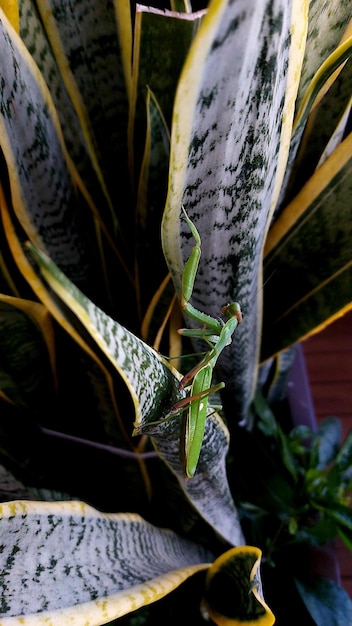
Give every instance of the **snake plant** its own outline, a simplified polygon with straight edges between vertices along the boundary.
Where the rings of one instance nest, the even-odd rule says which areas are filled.
[[[175,0],[162,9],[121,0],[0,0],[0,314],[1,492],[0,529],[1,595],[0,624],[130,624],[187,619],[194,624],[274,624],[275,593],[266,602],[259,561],[270,562],[265,545],[250,545],[239,516],[235,474],[228,452],[240,426],[245,433],[254,426],[257,391],[273,397],[288,348],[351,308],[351,65],[352,37],[350,1],[310,0],[214,0],[193,10],[187,1]],[[179,380],[202,357],[191,354],[205,349],[203,343],[182,341],[176,330],[183,325],[180,306],[183,270],[194,244],[182,213],[183,206],[200,234],[202,254],[190,303],[216,319],[226,303],[239,301],[244,317],[217,363],[214,377],[226,385],[221,394],[222,413],[209,410],[197,471],[191,480],[184,479],[179,451],[182,415],[163,420],[186,395]],[[327,601],[343,606],[340,624],[348,623],[350,604],[340,589],[325,589]],[[296,590],[315,620],[317,592],[298,581]],[[350,543],[350,517],[341,513],[340,535]],[[351,446],[344,447],[344,472]]]

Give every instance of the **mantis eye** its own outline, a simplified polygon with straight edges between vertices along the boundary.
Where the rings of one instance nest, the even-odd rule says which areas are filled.
[[[240,306],[237,302],[232,302],[222,307],[221,310],[222,314],[229,318],[236,318],[239,324],[242,320],[242,314]]]

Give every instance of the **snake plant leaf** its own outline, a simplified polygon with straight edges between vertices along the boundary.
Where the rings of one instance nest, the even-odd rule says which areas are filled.
[[[70,500],[70,497],[65,493],[43,488],[38,489],[25,486],[16,478],[2,465],[0,465],[0,499],[1,503],[14,501],[15,500],[42,500],[47,502],[50,501]]]
[[[73,10],[70,1],[38,0],[37,6],[61,74],[80,121],[89,153],[102,186],[107,188],[109,196],[115,206],[126,196],[126,186],[129,180],[127,168],[127,141],[125,132],[128,116],[128,106],[124,69],[119,45],[114,4],[101,1],[86,2],[82,5],[75,5]]]
[[[132,102],[131,101],[132,81],[131,70],[132,46],[132,24],[131,5],[130,0],[114,0],[114,5],[116,20],[116,24],[120,48],[121,60],[123,70],[125,79],[126,90],[128,103]]]
[[[240,303],[243,313],[243,321],[236,331],[235,339],[218,360],[218,379],[224,381],[223,402],[232,419],[247,421],[250,403],[255,389],[260,338],[262,285],[261,280],[262,251],[265,237],[278,196],[286,164],[300,67],[302,62],[307,23],[307,2],[285,2],[227,1],[212,2],[195,39],[182,74],[176,98],[173,121],[169,191],[162,227],[164,253],[179,295],[184,264],[190,253],[191,240],[189,231],[180,217],[182,204],[198,229],[202,242],[202,255],[192,300],[196,308],[216,317],[223,305],[234,300]]]
[[[316,171],[297,196],[288,206],[273,226],[268,236],[264,266],[264,275],[271,277],[264,288],[265,304],[264,308],[262,357],[263,361],[277,352],[302,339],[327,324],[352,306],[351,291],[351,241],[352,145],[352,138],[350,134]],[[309,266],[315,271],[306,271]]]
[[[170,143],[170,134],[163,113],[155,95],[148,86],[146,96],[146,117],[147,125],[145,146],[138,187],[137,210],[137,220],[140,226],[144,231],[148,231],[147,221],[152,219],[148,212],[150,211],[152,215],[159,210],[158,218],[160,219],[165,202],[167,190],[167,178]],[[159,248],[160,246],[160,234],[159,236]]]
[[[93,278],[91,263],[92,247],[88,248],[88,224],[91,219],[89,205],[84,208],[89,218],[85,225],[83,221],[78,219],[77,202],[77,185],[80,185],[80,179],[67,153],[57,117],[50,95],[38,69],[18,36],[12,28],[4,15],[0,12],[0,49],[1,67],[0,142],[5,158],[9,174],[13,207],[17,218],[29,238],[46,249],[56,261],[78,283],[87,285]]]
[[[33,498],[33,494],[19,481],[2,465],[0,465],[0,496],[1,502],[11,501],[17,499],[25,500]]]
[[[159,420],[170,411],[173,406],[185,393],[178,390],[178,381],[181,376],[177,377],[176,372],[165,359],[136,336],[106,314],[92,302],[70,281],[46,255],[30,244],[30,251],[38,264],[44,277],[50,286],[59,297],[74,313],[119,373],[129,389],[135,407],[135,423],[138,425],[143,417],[148,416],[148,421]]]
[[[328,57],[338,46],[343,35],[346,25],[351,18],[351,8],[349,0],[333,0],[328,3],[324,0],[314,0],[309,3],[309,11],[307,40],[301,73],[297,99],[297,106],[299,106],[308,86],[319,68]]]
[[[264,600],[260,572],[260,565],[262,553],[260,549],[252,546],[243,546],[234,548],[223,554],[209,567],[206,577],[206,589],[204,599],[205,606],[212,620],[219,626],[239,626],[244,625],[251,626],[259,625],[266,626],[272,626],[275,621],[274,615]]]
[[[172,11],[178,12],[181,13],[190,13],[191,11],[191,5],[189,1],[187,0],[171,0],[170,3]]]
[[[81,502],[66,502],[52,503],[16,501],[1,505],[0,509],[2,592],[2,607],[1,624],[5,626],[25,624],[40,626],[46,624],[53,626],[70,622],[78,626],[99,626],[157,600],[169,593],[195,572],[206,568],[213,559],[211,553],[204,548],[179,537],[175,533],[152,526],[138,515],[130,514],[103,514]]]
[[[144,119],[145,100],[147,88],[151,89],[159,104],[169,128],[171,123],[173,105],[178,79],[191,43],[198,29],[204,15],[206,11],[201,11],[193,13],[177,13],[167,10],[160,10],[153,7],[139,4],[136,8],[134,37],[132,103],[131,111],[132,119]]]
[[[38,298],[53,317],[69,336],[77,346],[66,346],[72,362],[76,361],[78,366],[84,362],[85,366],[84,377],[88,377],[87,384],[91,389],[99,406],[100,402],[99,414],[104,425],[104,429],[109,439],[122,446],[121,437],[132,447],[130,438],[126,433],[120,415],[116,400],[116,391],[112,375],[101,359],[101,355],[97,354],[96,344],[88,345],[87,341],[77,330],[67,315],[67,313],[49,291],[39,277],[25,255],[23,249],[11,220],[5,197],[0,185],[0,205],[1,215],[12,253],[21,271]],[[31,309],[32,315],[36,305],[27,304],[23,300],[26,311]],[[54,349],[50,339],[49,352],[53,361],[54,355]],[[100,387],[101,397],[95,395],[96,385]],[[43,328],[44,335],[49,338],[47,331]],[[50,425],[45,418],[43,425]],[[39,324],[43,324],[42,320],[38,320]],[[20,300],[16,299],[17,307]],[[70,415],[70,410],[64,413]]]
[[[175,420],[165,424],[163,428],[147,429],[153,437],[154,445],[157,451],[178,478],[181,488],[193,507],[206,522],[214,529],[217,534],[230,544],[236,546],[243,545],[245,541],[239,520],[238,513],[229,488],[226,472],[226,457],[229,446],[229,431],[218,414],[209,410],[206,422],[204,436],[196,473],[191,479],[185,481],[183,468],[180,463],[180,422]]]
[[[313,108],[307,120],[307,124],[302,139],[301,145],[297,155],[291,176],[293,188],[297,192],[327,157],[339,144],[344,138],[351,108],[352,76],[352,60],[349,59],[326,94],[321,100],[318,105]]]
[[[22,408],[30,406],[38,411],[44,407],[55,387],[55,365],[53,331],[50,317],[44,306],[36,302],[31,302],[8,296],[0,295],[0,342],[1,346],[0,363],[0,391],[13,403]]]
[[[138,185],[138,190],[136,206],[136,251],[138,272],[139,300],[143,318],[150,301],[150,294],[156,292],[168,272],[166,264],[162,253],[160,237],[160,228],[156,228],[156,224],[160,224],[167,192],[169,153],[170,135],[161,109],[153,92],[148,87],[146,99],[146,117],[147,123],[145,144]],[[153,324],[158,327],[161,321],[154,316]]]
[[[20,22],[19,13],[19,4],[18,0],[0,0],[0,7],[4,12],[7,18],[15,30],[19,33],[19,20]]]
[[[28,282],[38,298],[45,306],[59,323],[88,354],[101,366],[104,371],[106,370],[94,351],[90,348],[81,336],[74,328],[63,312],[51,296],[28,260],[24,252],[22,243],[18,235],[14,224],[11,219],[11,215],[2,186],[0,184],[0,210],[4,228],[11,251],[21,272]]]
[[[343,65],[351,55],[352,51],[352,36],[348,36],[329,56],[319,68],[307,88],[295,117],[290,146],[287,166],[276,213],[278,213],[294,196],[300,190],[296,186],[296,170],[298,166],[295,165],[298,150],[308,118],[313,106],[318,102],[321,91],[343,67]]]
[[[318,163],[319,168],[326,159],[337,147],[341,142],[349,133],[349,127],[352,110],[352,96],[346,107],[344,112],[339,121],[324,150]]]
[[[98,308],[80,292],[44,254],[31,246],[31,251],[49,285],[82,323],[123,378],[131,394],[135,408],[135,422],[136,432],[151,435],[157,451],[178,479],[185,494],[199,514],[228,542],[235,545],[245,543],[239,522],[237,513],[227,481],[225,459],[228,449],[228,432],[220,417],[215,415],[211,416],[207,419],[204,440],[200,457],[198,475],[190,481],[184,481],[179,452],[180,430],[180,416],[170,420],[162,420],[184,393],[178,390],[178,382],[181,377],[160,355]]]
[[[103,179],[103,174],[97,161],[97,157],[88,137],[86,138],[84,133],[85,129],[81,122],[65,84],[46,33],[45,25],[39,14],[37,4],[29,0],[20,3],[20,34],[21,38],[37,65],[50,91],[60,122],[67,149],[95,203],[99,208],[100,215],[104,216],[107,221],[112,208]]]

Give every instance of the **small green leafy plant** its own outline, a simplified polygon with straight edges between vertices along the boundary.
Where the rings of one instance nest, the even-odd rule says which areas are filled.
[[[332,543],[336,537],[340,537],[350,551],[352,546],[352,431],[341,445],[341,425],[338,418],[330,417],[323,420],[315,431],[303,425],[288,429],[279,425],[283,416],[281,407],[278,416],[274,414],[261,394],[257,394],[254,404],[255,424],[251,433],[239,432],[233,452],[237,461],[233,460],[234,466],[239,463],[247,478],[243,480],[237,471],[233,472],[239,479],[236,501],[246,536],[262,549],[268,577],[276,577],[275,569],[279,569],[281,576],[286,576],[287,588],[283,587],[282,594],[288,593],[290,579],[309,610],[316,601],[322,611],[327,611],[332,624],[336,618],[330,613],[331,605],[338,604],[346,609],[348,616],[350,610],[347,595],[337,584],[312,575],[309,561],[310,549],[317,550]],[[256,471],[246,460],[254,451],[261,471]]]

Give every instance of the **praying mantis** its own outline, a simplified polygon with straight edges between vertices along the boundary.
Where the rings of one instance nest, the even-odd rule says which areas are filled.
[[[195,244],[185,265],[182,278],[182,292],[180,301],[181,307],[184,312],[202,325],[199,329],[182,329],[178,331],[181,335],[193,338],[203,339],[208,345],[210,349],[199,363],[183,376],[179,384],[179,389],[189,388],[189,395],[175,404],[164,419],[170,419],[181,412],[185,414],[183,419],[180,443],[180,452],[186,478],[192,478],[195,473],[200,454],[204,433],[209,401],[209,396],[225,386],[222,382],[211,387],[213,372],[218,358],[226,346],[230,345],[234,331],[242,319],[241,308],[237,302],[232,302],[222,307],[221,312],[225,320],[214,318],[196,309],[190,302],[198,269],[201,253],[201,238],[195,226],[188,216],[184,208],[182,207],[184,216],[194,238]]]

